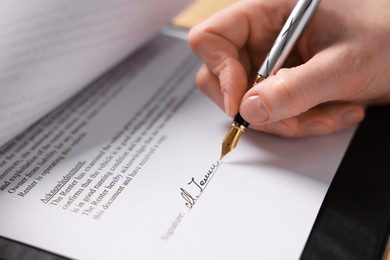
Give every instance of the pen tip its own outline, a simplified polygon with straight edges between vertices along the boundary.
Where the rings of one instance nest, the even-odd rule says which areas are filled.
[[[222,145],[222,150],[220,159],[222,160],[223,157],[235,148],[241,135],[242,131],[243,130],[237,129],[237,128],[233,126],[228,133],[224,139]]]

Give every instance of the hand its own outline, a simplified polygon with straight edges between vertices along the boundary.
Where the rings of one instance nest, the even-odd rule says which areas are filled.
[[[189,34],[189,45],[204,62],[197,75],[196,80],[200,90],[217,103],[230,117],[234,117],[238,111],[253,129],[288,137],[295,137],[327,134],[356,124],[364,118],[364,105],[390,102],[390,0],[332,0],[322,1],[290,57],[282,69],[248,91],[248,87],[294,6],[297,1],[290,0],[258,1],[241,1],[223,10],[192,29]]]

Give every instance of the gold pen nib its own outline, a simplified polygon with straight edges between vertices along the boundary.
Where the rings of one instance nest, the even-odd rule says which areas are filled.
[[[220,159],[222,159],[224,156],[235,148],[242,133],[245,131],[246,127],[235,122],[233,122],[232,125],[232,127],[224,139],[222,145],[222,150]]]

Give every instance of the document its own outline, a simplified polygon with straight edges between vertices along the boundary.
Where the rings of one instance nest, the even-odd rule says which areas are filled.
[[[189,4],[190,0],[166,0],[162,1],[142,0],[83,0],[71,2],[67,1],[34,0],[27,3],[22,0],[2,0],[0,14],[0,92],[0,145],[8,140],[76,93],[114,65],[118,63],[157,33],[162,25],[167,23],[177,12]]]
[[[250,131],[244,135],[237,148],[220,162],[221,141],[230,127],[229,118],[197,90],[193,79],[201,63],[190,51],[185,40],[158,34],[129,57],[75,94],[27,129],[5,143],[0,149],[0,235],[39,248],[74,259],[295,259],[299,258],[326,192],[354,131],[344,131],[328,136],[290,140]]]

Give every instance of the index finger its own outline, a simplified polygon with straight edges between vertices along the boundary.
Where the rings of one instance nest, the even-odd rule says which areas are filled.
[[[281,26],[287,17],[293,4],[286,0],[279,1],[243,1],[233,5],[218,13],[192,29],[189,34],[189,44],[192,49],[204,62],[210,72],[219,79],[220,95],[224,94],[228,94],[230,106],[224,107],[231,107],[230,112],[226,111],[228,114],[237,113],[241,99],[247,90],[247,81],[249,76],[253,71],[257,71],[258,67],[272,44]],[[203,89],[216,86],[199,86]],[[216,96],[214,100],[222,98]]]

